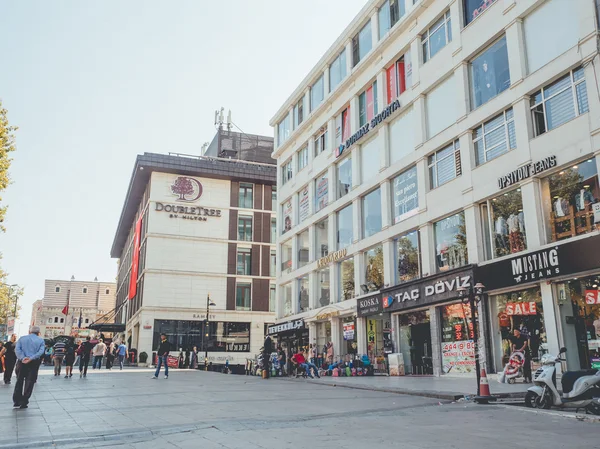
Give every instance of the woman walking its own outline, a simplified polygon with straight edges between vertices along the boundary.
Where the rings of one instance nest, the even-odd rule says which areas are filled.
[[[66,373],[65,378],[71,378],[72,376],[72,372],[75,359],[75,349],[73,345],[74,344],[69,344],[66,349],[65,361],[66,369]]]

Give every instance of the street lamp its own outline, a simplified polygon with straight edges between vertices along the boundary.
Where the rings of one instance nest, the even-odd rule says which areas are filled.
[[[469,304],[471,316],[471,321],[473,328],[473,342],[475,357],[475,364],[477,384],[477,395],[475,399],[478,402],[487,403],[496,399],[492,397],[480,398],[480,384],[481,376],[479,355],[478,342],[478,331],[477,320],[475,319],[477,308],[481,300],[481,296],[485,288],[485,287],[481,282],[474,285],[476,286],[458,287],[457,291],[464,304]]]
[[[210,320],[209,315],[209,311],[211,306],[216,306],[216,304],[210,300],[210,293],[207,297],[206,308],[205,333],[204,345],[205,353],[204,366],[205,364],[205,371],[208,371],[208,346],[209,328],[209,324]]]

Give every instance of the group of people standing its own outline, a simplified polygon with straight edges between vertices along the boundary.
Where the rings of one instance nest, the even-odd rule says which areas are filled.
[[[333,342],[327,342],[323,348],[324,362],[323,357],[319,357],[318,346],[312,344],[304,347],[300,346],[297,350],[293,350],[291,357],[281,345],[277,346],[276,356],[281,372],[282,376],[294,375],[298,376],[303,371],[309,378],[320,377],[319,372],[319,368],[322,363],[329,364],[333,363],[334,355]],[[273,343],[271,337],[267,334],[263,347],[263,359],[266,369],[266,378],[270,376],[272,367],[271,364],[271,355],[273,351]]]
[[[73,366],[79,364],[80,379],[86,377],[90,360],[92,360],[93,369],[101,369],[103,360],[106,356],[106,369],[111,370],[113,366],[115,358],[117,359],[121,370],[123,369],[124,362],[129,353],[127,347],[122,341],[121,345],[111,341],[107,346],[102,339],[93,342],[89,336],[82,342],[75,349],[75,345],[61,341],[56,342],[53,347],[52,355],[54,366],[54,376],[60,376],[63,363],[66,365],[66,373],[65,378],[72,377]]]

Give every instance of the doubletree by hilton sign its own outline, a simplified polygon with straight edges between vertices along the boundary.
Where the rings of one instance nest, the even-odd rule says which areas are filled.
[[[160,202],[156,202],[154,211],[170,213],[169,218],[179,218],[198,221],[207,221],[207,217],[221,217],[222,210],[216,209],[211,209],[199,206],[185,206],[174,204],[167,204]],[[192,203],[199,200],[203,193],[203,186],[197,179],[183,176],[179,176],[173,182],[170,187],[171,194],[177,197],[176,201],[187,203]]]

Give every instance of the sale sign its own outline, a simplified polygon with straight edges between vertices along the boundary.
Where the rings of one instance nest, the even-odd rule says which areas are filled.
[[[586,290],[585,293],[585,298],[586,304],[591,305],[598,304],[600,303],[599,296],[599,291],[597,290]]]
[[[510,316],[519,315],[537,315],[537,306],[535,301],[530,302],[516,303],[507,303],[505,313]]]

